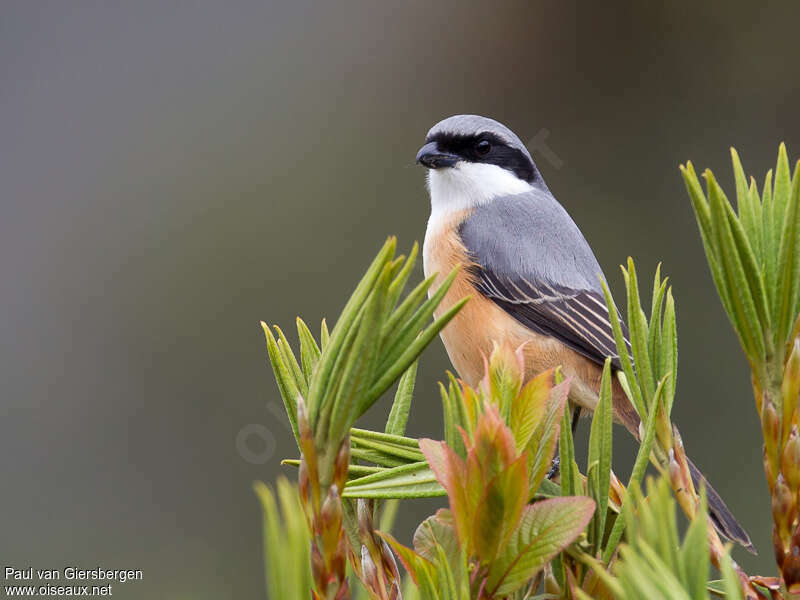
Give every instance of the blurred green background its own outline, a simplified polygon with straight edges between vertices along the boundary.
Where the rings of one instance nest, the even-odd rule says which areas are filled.
[[[798,2],[641,4],[538,2],[285,3],[4,1],[0,10],[0,407],[0,557],[4,566],[142,568],[145,580],[118,586],[117,598],[263,598],[259,507],[250,482],[276,478],[281,457],[296,454],[265,354],[260,318],[292,329],[297,314],[312,322],[337,315],[356,280],[387,234],[397,234],[403,247],[423,238],[429,208],[421,169],[412,162],[428,128],[444,116],[470,111],[500,119],[527,141],[538,134],[547,146],[532,150],[549,185],[584,230],[620,299],[623,291],[617,265],[631,254],[647,279],[660,259],[676,285],[681,368],[675,414],[689,450],[751,534],[762,555],[736,554],[746,569],[772,574],[768,498],[761,465],[760,436],[744,360],[716,297],[677,165],[688,159],[711,168],[732,191],[728,146],[737,145],[748,172],[760,177],[774,164],[778,142],[785,139],[794,161],[800,152],[800,95],[797,36],[800,10]],[[435,383],[449,366],[438,340],[424,356],[410,427],[414,434],[440,435],[440,406]],[[401,538],[437,504],[422,502],[404,506]],[[632,445],[619,429],[618,470],[628,473],[623,455]],[[374,426],[385,416],[385,402],[365,419]]]

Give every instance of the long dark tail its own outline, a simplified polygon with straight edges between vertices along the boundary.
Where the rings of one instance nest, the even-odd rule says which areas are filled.
[[[753,554],[757,554],[748,535],[737,521],[722,499],[691,460],[687,459],[690,472],[695,487],[698,491],[704,486],[706,491],[709,515],[718,533],[725,538],[741,545]]]
[[[757,554],[748,535],[737,521],[722,499],[695,465],[687,458],[690,472],[695,488],[699,491],[704,485],[707,495],[709,515],[718,533],[724,538],[739,544],[753,554]],[[614,414],[617,420],[624,425],[637,441],[641,442],[639,431],[640,420],[621,388],[616,388],[613,397]]]

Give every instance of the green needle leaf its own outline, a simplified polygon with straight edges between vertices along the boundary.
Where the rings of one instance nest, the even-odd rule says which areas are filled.
[[[587,477],[589,496],[593,498],[597,506],[592,525],[592,540],[596,549],[601,547],[606,522],[611,470],[613,421],[612,416],[612,388],[611,359],[607,358],[604,365],[598,404],[593,415],[590,433],[587,472]]]
[[[394,381],[402,374],[419,355],[426,346],[430,343],[458,312],[469,299],[468,296],[455,304],[416,338],[396,360],[393,364],[382,370],[383,374],[372,387],[366,397],[367,399],[366,405],[370,405],[391,386]]]
[[[742,261],[727,216],[725,205],[727,201],[711,172],[707,170],[705,174],[707,180],[716,241],[721,250],[720,260],[726,285],[730,292],[732,312],[729,316],[739,335],[743,348],[753,364],[762,360],[766,352],[761,324]]]
[[[402,435],[405,431],[406,426],[410,410],[410,406],[414,390],[416,377],[418,366],[418,361],[414,361],[401,377],[391,410],[385,428],[386,433],[398,435]]]
[[[571,412],[568,407],[563,411],[558,442],[559,446],[559,456],[561,476],[561,490],[562,496],[575,496],[578,492],[576,481],[580,481],[575,460],[575,454],[574,445],[571,428]]]
[[[617,350],[625,378],[626,382],[636,382],[635,376],[625,340],[617,310],[606,281],[601,277],[601,284],[604,294]],[[634,407],[642,420],[647,414],[647,409],[644,402],[641,391],[638,385],[633,385],[628,388]]]
[[[414,340],[432,316],[452,284],[458,272],[457,267],[447,277],[433,295],[416,310],[409,320],[396,322],[391,317],[386,326],[391,334],[390,339],[382,353],[382,359],[379,369],[383,370],[400,356],[405,348]]]
[[[391,341],[393,345],[399,328],[419,306],[423,301],[435,280],[435,276],[431,276],[418,284],[406,297],[392,313],[384,324],[381,332],[382,346],[384,346]]]
[[[310,383],[311,378],[318,362],[321,351],[308,327],[303,320],[297,317],[297,324],[298,336],[300,340],[300,351],[303,370],[307,384]]]
[[[800,160],[795,169],[791,190],[785,190],[787,197],[777,264],[778,276],[778,290],[777,295],[778,305],[777,326],[775,332],[775,341],[777,346],[789,337],[797,315],[800,296]],[[776,180],[776,199],[778,195],[778,186]],[[785,149],[782,144],[783,158],[785,158]],[[784,193],[783,186],[780,193]]]
[[[328,439],[333,440],[343,439],[355,421],[363,412],[360,399],[364,398],[372,383],[372,375],[378,356],[378,346],[377,333],[385,306],[386,290],[388,286],[391,266],[387,263],[366,303],[363,316],[359,323],[357,336],[348,352],[347,360],[335,400],[331,405],[331,412]]]
[[[321,350],[325,350],[329,342],[330,336],[327,326],[326,320],[323,318],[321,322],[320,344]]]
[[[659,356],[660,360],[659,376],[663,377],[669,375],[665,384],[664,395],[666,415],[670,418],[675,395],[678,363],[678,354],[675,307],[675,302],[670,288],[667,292],[666,304],[664,312],[662,342]]]
[[[723,274],[720,259],[721,251],[714,236],[711,221],[711,211],[691,162],[687,162],[686,167],[682,166],[681,170],[698,224],[708,264],[722,303],[729,317],[733,314],[731,295],[732,291],[727,287],[727,282]],[[765,250],[765,255],[769,254]]]
[[[622,270],[627,289],[628,311],[628,318],[632,349],[638,375],[638,379],[642,384],[644,396],[648,406],[652,407],[652,400],[655,387],[654,380],[648,348],[648,327],[647,320],[641,307],[637,276],[633,259],[629,257],[627,262],[628,268]]]
[[[775,173],[775,177],[773,199],[773,223],[778,226],[778,232],[780,232],[780,225],[783,221],[786,213],[786,209],[790,196],[791,181],[789,164],[787,152],[785,144],[781,143],[779,147],[778,158]]]
[[[261,325],[265,335],[269,358],[290,423],[294,435],[299,448],[299,436],[297,420],[297,399],[300,394],[294,378],[290,372],[279,349],[276,341],[268,325],[262,321]]]
[[[382,472],[356,479],[348,483],[344,490],[343,497],[358,498],[407,498],[438,497],[447,495],[438,482],[425,460],[384,470]]]
[[[666,376],[659,383],[654,398],[654,409],[647,417],[644,436],[640,444],[628,484],[628,489],[639,486],[641,482],[649,462],[650,454],[655,436],[658,413],[657,408],[662,397]],[[625,528],[625,519],[617,517],[609,537],[603,555],[603,562],[608,563],[615,552]],[[623,510],[630,501],[630,494],[626,494],[623,500]]]
[[[752,249],[758,263],[760,263],[761,251],[761,246],[760,242],[762,227],[760,212],[759,199],[751,194],[747,184],[747,180],[737,150],[730,148],[736,187],[738,214],[744,232],[746,237],[752,245]]]
[[[317,425],[326,391],[329,385],[334,366],[342,350],[345,340],[351,332],[352,327],[362,311],[362,307],[369,297],[376,282],[387,264],[391,262],[396,246],[396,238],[389,238],[384,245],[360,281],[337,321],[329,341],[326,344],[323,326],[323,344],[327,350],[321,357],[320,362],[312,380],[308,396],[309,420],[313,428]]]
[[[709,553],[707,545],[708,527],[708,522],[705,516],[707,512],[705,491],[700,489],[701,497],[701,508],[699,512],[699,516],[692,521],[686,533],[680,554],[681,570],[689,592],[692,598],[700,598],[704,596],[710,567]]]
[[[743,227],[725,196],[721,193],[728,220],[729,226],[745,272],[751,295],[754,301],[759,318],[765,330],[769,330],[770,316],[769,306],[760,265],[748,239]]]
[[[402,269],[397,274],[389,287],[388,296],[388,303],[391,308],[395,306],[406,284],[409,277],[413,271],[416,261],[418,253],[418,245],[415,241],[407,259],[405,259]]]
[[[290,371],[301,394],[306,398],[308,391],[308,387],[305,376],[292,350],[289,342],[281,329],[276,325],[273,326],[279,337],[278,346],[285,363]]]

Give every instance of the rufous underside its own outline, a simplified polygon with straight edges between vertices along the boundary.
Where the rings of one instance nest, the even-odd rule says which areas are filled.
[[[560,366],[565,377],[572,377],[569,398],[571,402],[591,411],[597,404],[602,368],[596,363],[576,352],[555,338],[534,332],[520,323],[476,289],[468,268],[472,263],[468,253],[458,234],[458,226],[470,214],[468,209],[439,220],[433,228],[429,226],[424,245],[424,267],[426,276],[438,273],[432,291],[437,288],[454,267],[461,266],[457,276],[435,313],[437,317],[463,298],[470,295],[471,299],[442,331],[441,336],[449,357],[459,376],[471,386],[476,386],[484,375],[484,358],[489,356],[495,343],[509,343],[516,348],[524,343],[525,369],[526,380],[545,370]],[[616,419],[638,436],[638,417],[615,379],[614,384],[614,410]]]

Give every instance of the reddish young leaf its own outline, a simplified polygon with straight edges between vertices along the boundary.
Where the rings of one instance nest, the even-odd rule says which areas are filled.
[[[531,457],[531,463],[529,481],[529,490],[531,494],[535,493],[551,466],[560,430],[560,423],[565,409],[567,396],[571,379],[567,380],[552,388],[545,409],[545,413],[529,440],[528,447]]]
[[[444,557],[455,580],[467,583],[469,578],[467,561],[462,547],[459,543],[452,514],[448,509],[440,509],[435,515],[422,522],[415,532],[413,542],[416,552],[433,563],[439,565]]]
[[[436,544],[440,544],[448,555],[454,555],[458,553],[459,547],[455,527],[455,523],[451,511],[447,509],[439,509],[436,514],[428,518],[419,525],[413,536],[413,545],[416,552],[431,561],[435,561],[437,555]]]
[[[428,439],[420,439],[419,446],[438,481],[447,492],[458,535],[463,544],[469,548],[471,541],[471,535],[470,516],[475,502],[469,503],[466,487],[468,481],[466,463],[444,442],[439,442]]]
[[[498,407],[486,401],[484,405],[484,412],[479,418],[472,440],[464,440],[468,450],[467,466],[468,478],[472,475],[471,470],[476,462],[480,469],[480,477],[484,486],[499,473],[517,459],[519,455],[511,432],[500,415]]]
[[[516,445],[518,449],[526,448],[534,431],[544,416],[547,401],[554,383],[554,368],[538,375],[525,384],[513,403],[509,425],[514,434]]]
[[[583,532],[590,520],[595,509],[595,503],[591,498],[578,496],[548,499],[526,507],[520,522],[500,556],[490,566],[486,588],[492,596],[505,596],[520,588],[559,552],[568,546]]]
[[[411,576],[415,583],[422,588],[426,582],[435,581],[435,569],[433,563],[397,541],[391,534],[383,532],[376,533],[387,542],[398,557],[406,570]]]
[[[471,439],[461,430],[467,452],[466,462],[443,442],[420,440],[420,447],[437,479],[448,493],[455,528],[464,548],[469,554],[476,553],[484,560],[490,560],[511,534],[528,499],[527,455],[519,456],[511,431],[500,416],[498,407],[486,401]]]
[[[491,399],[492,403],[498,406],[502,415],[508,419],[515,398],[518,394],[522,385],[525,369],[523,349],[524,344],[516,350],[506,341],[501,344],[495,343],[488,363],[487,370],[483,383],[484,389]]]
[[[485,563],[491,563],[504,546],[516,528],[528,500],[527,489],[527,456],[523,455],[485,484],[483,495],[477,505],[474,514],[473,525],[475,553]]]

